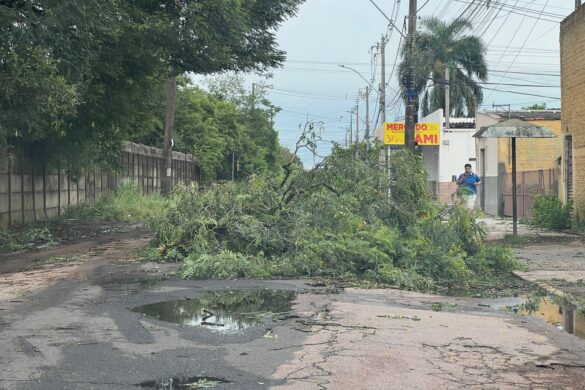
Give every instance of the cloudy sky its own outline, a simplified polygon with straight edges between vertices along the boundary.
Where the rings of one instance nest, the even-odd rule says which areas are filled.
[[[386,48],[387,106],[387,120],[402,120],[404,108],[397,92],[397,79],[394,64],[400,60],[397,53],[401,36],[395,29],[391,28],[383,13],[402,30],[409,7],[409,0],[374,0],[382,12],[370,0],[307,0],[300,8],[297,16],[285,22],[278,32],[278,41],[281,48],[287,52],[287,60],[283,68],[274,71],[274,77],[270,80],[269,99],[283,109],[275,118],[282,145],[292,148],[300,135],[299,126],[309,120],[323,121],[324,139],[343,143],[350,118],[348,111],[352,110],[366,83],[356,72],[338,66],[345,65],[352,68],[377,88],[380,81],[380,53],[376,46],[384,35],[390,39]],[[485,84],[483,109],[492,109],[492,104],[511,104],[514,109],[536,103],[546,103],[548,107],[560,107],[560,98],[559,23],[574,10],[575,0],[418,0],[419,18],[434,16],[448,21],[463,15],[472,20],[474,27],[472,33],[481,37],[487,46],[489,84]],[[370,123],[373,128],[377,121],[378,96],[373,92],[370,97]],[[362,132],[365,124],[365,103],[362,96],[359,100],[360,128]],[[310,153],[304,152],[300,155],[307,166],[313,164]],[[321,147],[321,154],[327,154],[328,146]],[[259,81],[250,76],[249,83]]]

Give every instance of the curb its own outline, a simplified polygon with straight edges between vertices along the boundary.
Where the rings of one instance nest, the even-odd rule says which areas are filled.
[[[574,308],[578,307],[577,303],[573,301],[568,298],[569,296],[564,292],[552,286],[547,283],[537,279],[524,272],[518,271],[512,271],[512,274],[519,278],[528,282],[536,285],[551,294],[563,299],[568,303]]]

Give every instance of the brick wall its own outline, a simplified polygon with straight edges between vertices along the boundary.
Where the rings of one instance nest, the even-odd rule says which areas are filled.
[[[582,6],[561,22],[560,37],[561,59],[561,82],[562,128],[563,134],[571,134],[573,145],[573,190],[576,212],[581,218],[585,218],[585,37],[585,6]],[[562,198],[566,200],[566,167],[563,165],[561,182]],[[563,158],[563,163],[567,159]]]
[[[457,184],[454,182],[439,182],[438,185],[437,192],[438,196],[437,199],[440,203],[447,204],[453,204],[453,196],[457,189]]]

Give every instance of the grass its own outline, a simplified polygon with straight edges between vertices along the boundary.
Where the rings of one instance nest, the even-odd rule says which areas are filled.
[[[89,222],[96,221],[133,222],[145,222],[161,215],[164,209],[172,203],[171,198],[166,198],[158,194],[143,195],[136,184],[128,182],[119,185],[114,195],[103,197],[93,204],[88,203],[69,208],[65,214],[65,218]]]
[[[135,183],[122,183],[116,190],[115,194],[102,198],[93,204],[88,203],[71,207],[66,211],[61,221],[41,224],[33,224],[21,226],[13,226],[6,228],[0,227],[0,251],[5,253],[37,248],[42,245],[49,247],[57,245],[58,241],[85,237],[89,235],[95,235],[96,231],[95,222],[147,222],[162,215],[165,209],[173,204],[173,197],[166,198],[157,194],[143,195]],[[85,223],[89,223],[86,227]]]

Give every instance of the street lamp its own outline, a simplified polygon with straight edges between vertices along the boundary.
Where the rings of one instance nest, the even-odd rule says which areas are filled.
[[[369,94],[372,89],[371,84],[361,73],[354,69],[345,65],[341,64],[339,67],[353,71],[355,73],[366,82],[365,99],[366,104],[365,125],[365,131],[364,138],[366,142],[366,147],[369,151],[370,143],[370,134],[369,111]],[[374,89],[375,92],[379,94],[379,92]],[[356,151],[357,153],[357,148]]]
[[[371,86],[371,82],[366,79],[360,72],[353,68],[342,64],[337,65],[342,68],[350,70],[354,72],[361,78],[365,81],[370,90],[374,90],[375,92],[379,94],[379,92]]]

